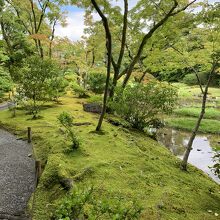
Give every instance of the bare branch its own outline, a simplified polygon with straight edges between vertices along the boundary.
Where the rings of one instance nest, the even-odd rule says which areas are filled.
[[[202,93],[203,95],[204,93],[204,91],[202,87],[202,83],[199,77],[198,72],[194,67],[191,67],[191,68],[194,72],[196,76],[200,89]],[[172,45],[169,46],[174,49],[176,51],[183,56],[184,54],[182,52]],[[184,63],[188,65],[188,62],[185,60],[183,60],[183,64]]]

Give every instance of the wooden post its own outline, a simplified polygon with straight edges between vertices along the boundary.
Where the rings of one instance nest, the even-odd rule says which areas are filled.
[[[28,143],[31,143],[31,138],[32,140],[31,133],[31,127],[28,127]]]
[[[35,166],[36,180],[36,186],[38,184],[41,173],[41,162],[37,160],[36,162],[35,160]]]

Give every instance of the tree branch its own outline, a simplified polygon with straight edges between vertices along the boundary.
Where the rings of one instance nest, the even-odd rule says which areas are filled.
[[[195,74],[199,85],[200,89],[202,93],[203,94],[204,94],[204,90],[203,90],[201,81],[199,77],[198,72],[194,67],[191,67]],[[175,47],[172,45],[169,46],[174,49],[176,51],[183,56],[184,54]],[[188,65],[188,62],[185,60],[183,60],[184,63]]]
[[[125,47],[127,32],[127,26],[128,20],[127,22],[128,12],[128,1],[126,0],[124,0],[124,13],[123,24],[122,37],[121,44],[121,48],[117,64],[117,66],[119,69],[120,72],[120,69],[122,61],[124,55]]]
[[[135,65],[139,59],[147,42],[158,28],[162,26],[169,18],[179,13],[184,10],[196,1],[197,0],[195,0],[188,4],[184,7],[180,9],[175,12],[174,12],[178,5],[178,4],[177,0],[173,0],[174,2],[173,6],[171,8],[167,14],[157,23],[153,26],[149,32],[144,36],[136,54],[134,58],[128,67],[128,71],[126,72],[126,76],[123,83],[123,87],[125,87],[129,79],[133,69]],[[119,78],[125,74],[119,74]]]

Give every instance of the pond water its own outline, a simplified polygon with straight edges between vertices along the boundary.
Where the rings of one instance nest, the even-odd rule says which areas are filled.
[[[213,157],[215,153],[214,149],[210,146],[210,136],[201,135],[197,135],[193,143],[192,150],[189,157],[188,162],[193,165],[200,169],[210,176],[215,182],[220,183],[220,180],[213,172],[209,167],[213,166],[214,164]],[[181,159],[182,159],[190,136],[190,133],[180,131],[172,129],[166,128],[162,128],[164,129],[160,129],[157,133],[157,138],[158,142],[159,142],[165,146],[175,155]]]

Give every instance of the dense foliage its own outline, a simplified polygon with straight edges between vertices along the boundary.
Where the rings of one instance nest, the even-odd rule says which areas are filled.
[[[131,123],[134,128],[142,129],[147,126],[151,125],[151,122],[159,116],[159,114],[163,114],[171,112],[174,106],[175,106],[175,102],[177,98],[176,89],[169,84],[155,81],[151,81],[144,85],[142,84],[136,84],[127,86],[124,91],[118,90],[116,95],[112,103],[110,104],[117,114],[121,116]]]
[[[102,219],[110,220],[114,219],[115,220],[122,220],[120,219],[132,220],[139,219],[142,209],[137,203],[131,201],[131,202],[127,201],[123,198],[117,197],[113,199],[108,198],[101,200],[94,197],[94,188],[89,188],[87,189],[74,189],[74,191],[60,202],[54,216],[54,219],[59,220],[76,220],[91,219],[104,220]]]
[[[60,71],[56,63],[49,59],[44,59],[44,60],[37,56],[33,56],[26,59],[23,64],[23,67],[18,70],[19,72],[20,78],[19,78],[17,91],[20,98],[22,104],[25,105],[29,112],[36,118],[42,104],[42,102],[48,101],[53,98],[58,96],[58,92],[63,90],[63,85],[57,82],[58,79],[59,81]]]

